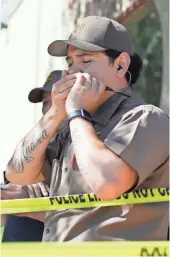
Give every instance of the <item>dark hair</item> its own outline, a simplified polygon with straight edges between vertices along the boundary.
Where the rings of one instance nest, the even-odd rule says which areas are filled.
[[[135,84],[138,79],[140,75],[140,73],[142,69],[142,61],[140,57],[137,53],[134,53],[134,54],[130,56],[131,61],[129,66],[128,70],[131,74],[131,81],[130,85]],[[115,60],[115,59],[122,53],[115,50],[106,50],[105,53],[108,56],[110,64],[113,64]],[[125,75],[126,78],[129,83],[130,77],[130,76],[128,72]]]

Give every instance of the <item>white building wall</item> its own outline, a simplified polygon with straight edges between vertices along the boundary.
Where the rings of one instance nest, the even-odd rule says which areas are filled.
[[[2,29],[0,32],[0,89],[1,93],[0,102],[0,115],[1,119],[0,132],[0,171],[4,170],[7,162],[11,156],[17,144],[24,135],[30,130],[41,115],[41,104],[30,104],[27,99],[30,89],[37,86],[42,86],[49,72],[55,69],[64,69],[64,63],[63,58],[50,57],[47,52],[48,45],[54,40],[63,38],[64,40],[68,35],[73,26],[73,24],[67,15],[64,13],[68,4],[67,0],[23,0],[18,8],[9,20],[7,29]]]

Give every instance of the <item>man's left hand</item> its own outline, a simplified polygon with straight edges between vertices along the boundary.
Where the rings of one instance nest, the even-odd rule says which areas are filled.
[[[101,81],[97,81],[97,80],[86,73],[79,73],[78,72],[76,81],[73,87],[70,92],[66,101],[66,110],[67,114],[75,110],[85,109],[87,111],[92,114],[94,112],[95,112],[100,105],[100,101],[101,97],[104,92],[106,87]]]

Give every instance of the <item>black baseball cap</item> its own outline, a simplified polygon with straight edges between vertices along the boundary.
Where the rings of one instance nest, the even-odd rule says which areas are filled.
[[[60,80],[62,73],[62,71],[60,70],[55,70],[51,72],[47,78],[43,86],[44,87],[35,88],[31,90],[28,96],[28,100],[33,103],[37,103],[42,101],[42,97],[44,92],[50,92],[52,91],[52,87],[54,83],[55,83],[59,80]]]
[[[133,46],[132,41],[128,32],[126,28],[122,25],[116,21],[105,17],[95,16],[90,16],[86,17],[80,22],[79,22],[71,34],[68,40],[57,40],[51,43],[48,48],[48,53],[53,56],[67,56],[67,48],[69,44],[86,51],[104,51],[109,49],[114,50],[121,52],[126,52],[130,55],[134,54],[133,53]]]

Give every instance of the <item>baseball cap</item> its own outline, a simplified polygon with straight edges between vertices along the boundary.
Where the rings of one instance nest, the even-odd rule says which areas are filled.
[[[61,78],[62,72],[61,70],[55,70],[51,72],[47,78],[43,86],[44,87],[35,88],[31,90],[28,96],[28,100],[33,103],[37,103],[42,101],[42,97],[44,92],[51,92],[53,84],[57,82]]]
[[[80,22],[79,22],[71,34],[68,40],[57,40],[51,43],[48,48],[48,53],[53,56],[67,56],[67,47],[69,44],[86,51],[104,51],[109,49],[114,50],[121,52],[126,52],[130,55],[134,54],[133,53],[133,47],[131,39],[127,29],[116,21],[105,17],[95,16],[90,16],[86,17]]]

